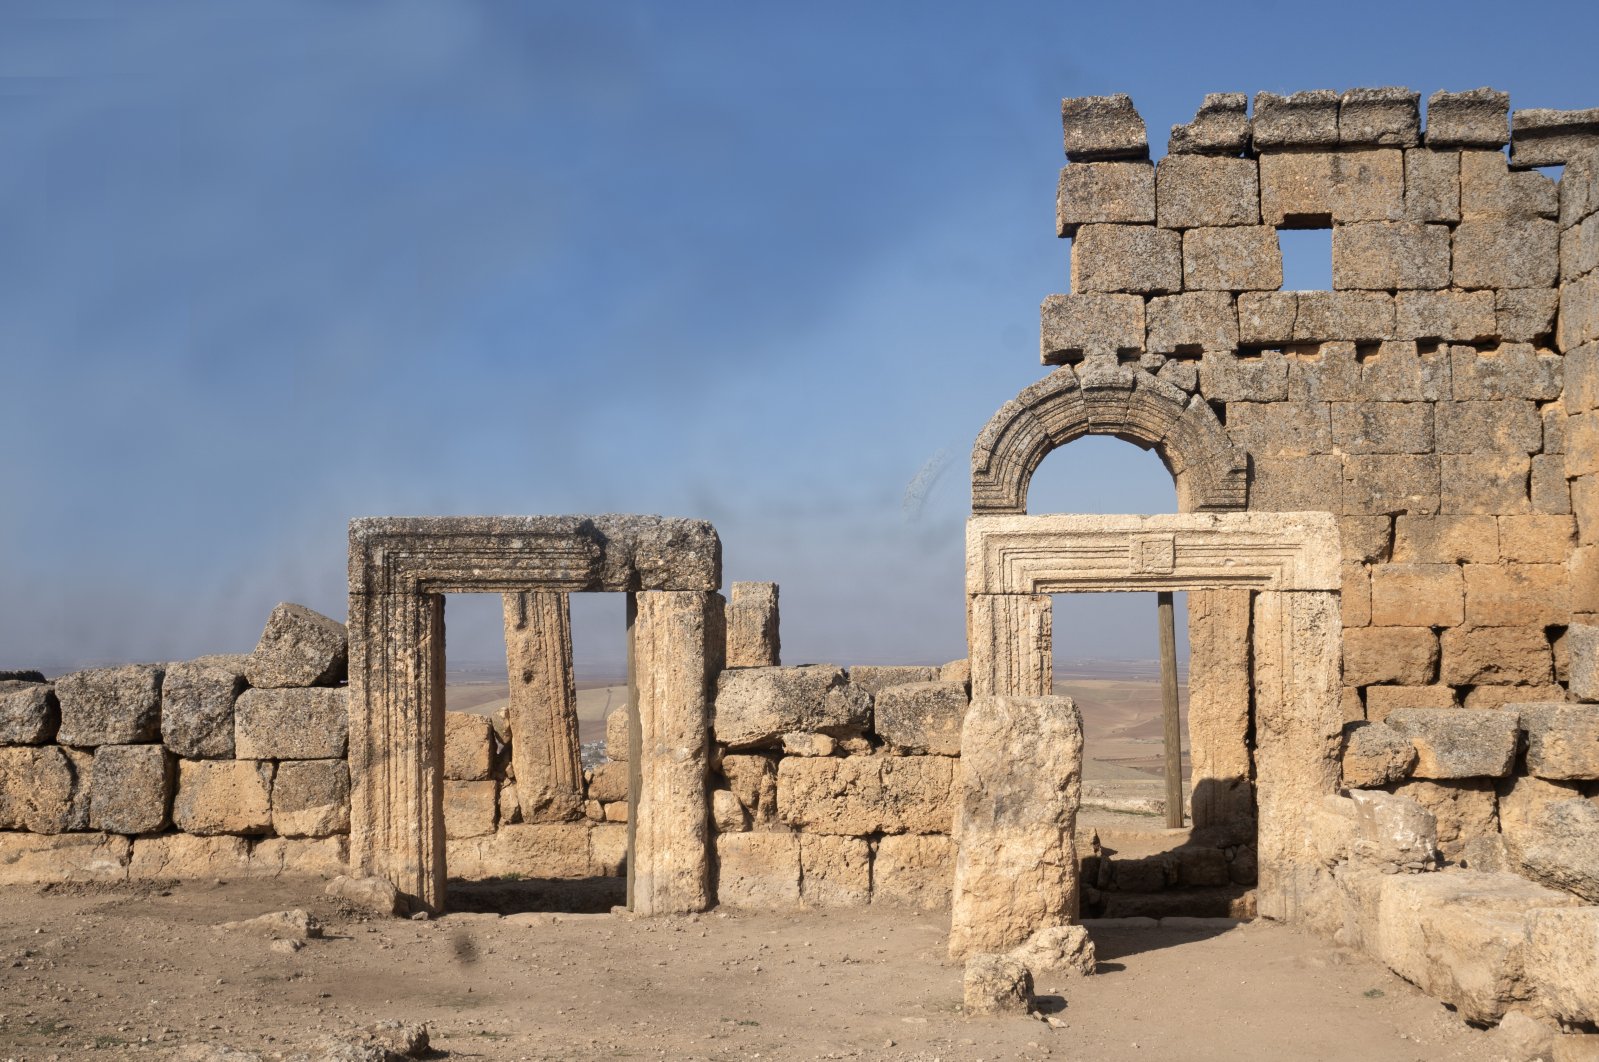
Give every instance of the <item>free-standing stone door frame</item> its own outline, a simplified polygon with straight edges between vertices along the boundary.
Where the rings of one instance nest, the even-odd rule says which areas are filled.
[[[616,591],[630,594],[630,659],[637,660],[634,759],[639,764],[630,837],[630,902],[636,912],[654,914],[701,910],[709,902],[708,804],[709,688],[722,654],[721,550],[717,533],[707,522],[647,516],[361,518],[351,521],[349,554],[351,862],[358,872],[386,878],[415,905],[437,912],[443,905],[446,874],[443,813],[443,593]]]
[[[1049,594],[1072,592],[1252,590],[1253,594],[1253,677],[1259,868],[1258,906],[1262,915],[1292,921],[1312,898],[1321,871],[1309,831],[1314,805],[1337,788],[1341,709],[1340,542],[1330,513],[1197,513],[1145,516],[1068,515],[971,517],[967,530],[968,628],[974,695],[1042,696],[1049,693]]]

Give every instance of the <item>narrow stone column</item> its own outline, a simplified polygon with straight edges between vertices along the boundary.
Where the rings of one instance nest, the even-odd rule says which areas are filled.
[[[1340,703],[1340,652],[1342,628],[1338,594],[1304,590],[1300,592],[1262,592],[1255,595],[1253,629],[1256,728],[1255,751],[1258,785],[1259,914],[1283,921],[1297,921],[1301,912],[1314,907],[1314,895],[1326,882],[1311,834],[1312,809],[1338,788],[1342,715]]]
[[[1070,923],[1077,910],[1078,872],[1074,833],[1080,790],[1083,743],[1079,711],[1070,697],[974,697],[962,730],[954,827],[957,855],[953,889],[949,955],[959,961],[975,953],[1005,951],[1026,941],[1038,929]]]
[[[536,591],[502,594],[509,680],[509,711],[517,794],[525,823],[568,821],[582,816],[583,789],[570,626],[569,595],[560,592]]]
[[[351,792],[350,862],[356,873],[386,878],[416,908],[436,912],[443,908],[446,870],[443,814],[444,606],[442,595],[389,593],[352,594],[350,600],[350,718],[349,761]]]
[[[1250,649],[1251,600],[1249,590],[1204,590],[1187,594],[1190,655],[1188,687],[1193,823],[1196,828],[1232,826],[1252,827],[1254,816],[1251,757],[1248,740],[1251,672]]]
[[[1048,595],[974,594],[968,598],[968,638],[973,696],[1045,696],[1052,690],[1052,623],[1051,600]]]
[[[631,748],[638,779],[629,867],[633,912],[645,915],[677,914],[703,910],[710,906],[708,770],[710,708],[709,685],[721,654],[712,643],[722,636],[720,596],[702,591],[638,592],[631,637],[639,741]]]
[[[780,662],[779,584],[767,582],[733,582],[727,613],[727,668],[746,667],[778,666]]]

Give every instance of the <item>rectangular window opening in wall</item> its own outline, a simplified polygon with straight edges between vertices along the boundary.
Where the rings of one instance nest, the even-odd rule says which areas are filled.
[[[452,910],[506,913],[533,911],[603,912],[626,902],[625,868],[631,782],[626,754],[628,689],[626,594],[548,592],[445,595],[445,650],[444,805],[448,907]]]
[[[1283,290],[1316,291],[1332,289],[1332,230],[1329,218],[1323,225],[1286,226],[1278,230],[1279,243],[1282,257]]]

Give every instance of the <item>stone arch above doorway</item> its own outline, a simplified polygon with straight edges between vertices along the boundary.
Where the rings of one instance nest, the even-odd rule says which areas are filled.
[[[1061,445],[1087,434],[1109,434],[1157,452],[1176,481],[1180,512],[1237,511],[1246,508],[1248,484],[1246,455],[1234,446],[1208,403],[1139,369],[1104,358],[1091,358],[1078,367],[1065,366],[1026,388],[998,410],[978,436],[972,456],[972,506],[974,514],[1025,514],[1029,482],[1044,457]]]

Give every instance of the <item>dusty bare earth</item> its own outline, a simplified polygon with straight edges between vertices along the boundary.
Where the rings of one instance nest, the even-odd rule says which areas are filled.
[[[1488,1035],[1468,1029],[1440,1006],[1372,964],[1281,926],[1255,922],[1225,931],[1097,929],[1101,973],[1088,979],[1043,974],[1036,988],[1063,1028],[1020,1017],[969,1021],[960,1014],[961,972],[943,958],[948,915],[865,910],[764,914],[732,912],[654,921],[611,915],[448,915],[437,921],[366,920],[324,898],[320,881],[0,888],[0,1059],[161,1059],[185,1045],[211,1041],[276,1055],[385,1017],[426,1021],[440,1058],[498,1060],[600,1058],[1166,1059],[1485,1060],[1496,1057]],[[301,906],[325,922],[327,937],[282,955],[246,931],[217,929],[221,922]]]

